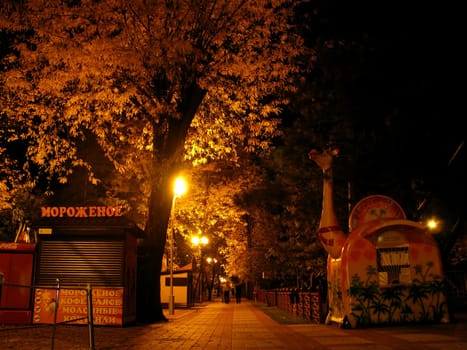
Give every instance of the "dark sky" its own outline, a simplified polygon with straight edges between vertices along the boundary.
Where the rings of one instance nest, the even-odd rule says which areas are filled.
[[[398,1],[326,0],[312,1],[320,10],[320,32],[333,37],[359,42],[367,46],[364,55],[355,67],[360,76],[350,91],[349,95],[356,118],[361,118],[360,127],[381,128],[381,143],[386,145],[385,149],[380,149],[372,161],[384,171],[384,167],[391,167],[394,172],[391,176],[423,179],[426,191],[451,214],[455,217],[465,217],[466,148],[464,144],[466,135],[464,102],[465,84],[465,62],[463,48],[465,40],[462,28],[463,12],[457,2]],[[387,115],[391,121],[385,126]]]
[[[363,17],[368,19],[368,30],[371,41],[379,51],[375,56],[375,71],[382,73],[380,82],[385,87],[384,101],[400,112],[400,137],[394,135],[394,143],[399,145],[399,157],[406,159],[402,164],[410,171],[426,180],[438,195],[448,195],[464,207],[465,185],[465,148],[463,144],[467,128],[464,125],[465,113],[463,104],[465,69],[461,54],[463,42],[461,28],[460,8],[453,2],[391,1],[364,2]],[[448,164],[458,148],[459,151],[449,166]],[[375,10],[365,6],[372,2]]]
[[[389,112],[392,107],[403,118],[407,128],[412,130],[414,155],[433,161],[440,167],[447,162],[449,157],[464,137],[466,128],[462,127],[463,105],[465,66],[461,55],[463,39],[461,29],[460,8],[451,6],[446,2],[439,3],[420,1],[360,1],[328,0],[324,3],[335,4],[335,27],[342,31],[341,36],[353,37],[361,41],[366,40],[369,49],[366,53],[366,87],[364,82],[360,87],[368,91],[360,97],[366,100],[368,105],[377,108],[385,107]]]

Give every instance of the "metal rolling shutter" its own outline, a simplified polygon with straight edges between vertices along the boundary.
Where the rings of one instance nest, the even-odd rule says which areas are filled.
[[[58,277],[61,285],[72,286],[83,286],[89,284],[92,286],[123,286],[124,241],[98,241],[94,240],[84,241],[51,241],[43,240],[40,244],[38,258],[38,262],[36,284],[43,286],[54,286]]]

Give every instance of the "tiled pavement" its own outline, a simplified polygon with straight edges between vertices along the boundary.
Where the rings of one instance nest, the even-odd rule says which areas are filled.
[[[0,328],[0,350],[10,349],[33,350],[41,349],[64,350],[150,350],[188,350],[215,350],[271,350],[275,349],[294,350],[302,349],[331,350],[385,350],[396,349],[445,350],[467,349],[467,322],[463,319],[454,323],[434,325],[413,325],[406,327],[384,327],[365,329],[342,329],[336,325],[304,324],[284,325],[274,321],[249,302],[245,301],[239,304],[215,302],[187,309],[175,309],[175,314],[168,316],[170,322],[148,325],[139,325],[124,327],[94,327],[94,345],[89,342],[88,328],[84,326],[58,326],[52,342],[52,327],[34,328]]]

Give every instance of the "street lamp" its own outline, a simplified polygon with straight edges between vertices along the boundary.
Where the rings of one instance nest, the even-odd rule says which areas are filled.
[[[191,240],[193,245],[196,247],[199,247],[200,251],[202,245],[204,246],[208,244],[209,243],[209,239],[207,237],[203,236],[193,236]]]
[[[207,256],[206,261],[210,266],[211,264],[211,269],[210,274],[211,272],[210,281],[208,287],[208,301],[212,301],[212,292],[214,288],[214,283],[216,275],[216,271],[215,269],[217,262],[218,262],[216,258],[208,257]]]
[[[209,240],[206,236],[192,236],[191,241],[193,245],[193,246],[198,248],[198,254],[200,263],[199,264],[198,283],[197,283],[199,290],[199,301],[202,302],[202,250],[202,246],[206,246],[209,242]]]
[[[170,281],[169,304],[169,314],[172,315],[174,314],[174,300],[173,277],[173,270],[174,240],[174,211],[176,199],[180,197],[186,192],[186,184],[183,178],[178,177],[180,178],[176,178],[174,185],[174,192],[172,202],[170,217],[170,226],[169,230],[170,244]]]

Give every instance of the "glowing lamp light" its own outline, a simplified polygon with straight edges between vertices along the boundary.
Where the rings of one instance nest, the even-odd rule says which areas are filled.
[[[181,196],[186,193],[187,189],[187,185],[184,179],[180,177],[179,177],[175,180],[174,189],[174,193],[175,197],[179,198]]]
[[[436,219],[432,218],[433,219],[429,219],[426,224],[428,228],[432,231],[436,230],[438,228],[439,224],[439,223]]]
[[[193,236],[191,240],[191,241],[194,246],[207,245],[209,243],[209,239],[207,237],[203,236]]]

